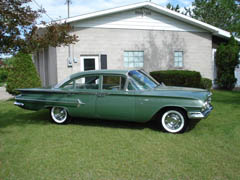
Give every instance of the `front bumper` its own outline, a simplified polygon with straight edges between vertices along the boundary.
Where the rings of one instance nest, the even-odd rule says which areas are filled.
[[[209,105],[209,108],[202,112],[188,112],[188,118],[191,119],[202,119],[207,118],[210,113],[213,109],[213,106]]]

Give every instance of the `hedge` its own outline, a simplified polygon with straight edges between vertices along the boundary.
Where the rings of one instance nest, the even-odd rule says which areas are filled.
[[[167,85],[171,86],[175,86],[194,87],[201,87],[201,75],[200,73],[195,71],[181,70],[168,70],[164,71],[155,71],[150,73],[151,76],[155,78],[158,82],[162,82]]]
[[[202,78],[201,81],[201,87],[200,85],[201,88],[210,90],[212,87],[212,80],[207,78]]]

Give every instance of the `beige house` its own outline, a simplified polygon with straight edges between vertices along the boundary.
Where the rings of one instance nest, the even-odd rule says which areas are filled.
[[[165,8],[151,2],[143,2],[135,4],[82,15],[62,20],[71,24],[75,28],[71,33],[76,34],[79,38],[79,42],[73,45],[54,48],[50,47],[39,52],[34,55],[34,60],[44,86],[52,85],[61,81],[71,74],[82,71],[98,69],[143,69],[148,72],[158,70],[179,69],[199,71],[202,76],[214,80],[216,76],[216,69],[214,61],[214,54],[219,43],[226,40],[230,37],[230,33],[210,25]],[[237,71],[236,75],[240,74],[238,69]]]

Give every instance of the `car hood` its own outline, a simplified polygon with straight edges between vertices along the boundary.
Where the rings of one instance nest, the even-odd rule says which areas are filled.
[[[142,94],[158,96],[163,96],[179,98],[196,99],[203,100],[201,101],[206,101],[210,93],[210,92],[204,89],[194,88],[181,87],[171,86],[160,86],[156,88],[148,91],[146,91]]]

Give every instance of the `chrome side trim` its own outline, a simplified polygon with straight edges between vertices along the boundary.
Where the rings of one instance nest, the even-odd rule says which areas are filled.
[[[78,102],[71,102],[57,101],[41,100],[34,99],[30,99],[16,98],[16,100],[27,101],[31,101],[35,102],[33,101],[41,102],[54,103],[58,103],[71,104],[75,104]]]
[[[14,101],[14,105],[22,107],[25,105],[23,103],[15,102]]]
[[[202,112],[188,112],[188,118],[191,119],[202,119],[207,118],[210,113],[213,109],[213,108],[210,104],[210,107],[204,111]]]

